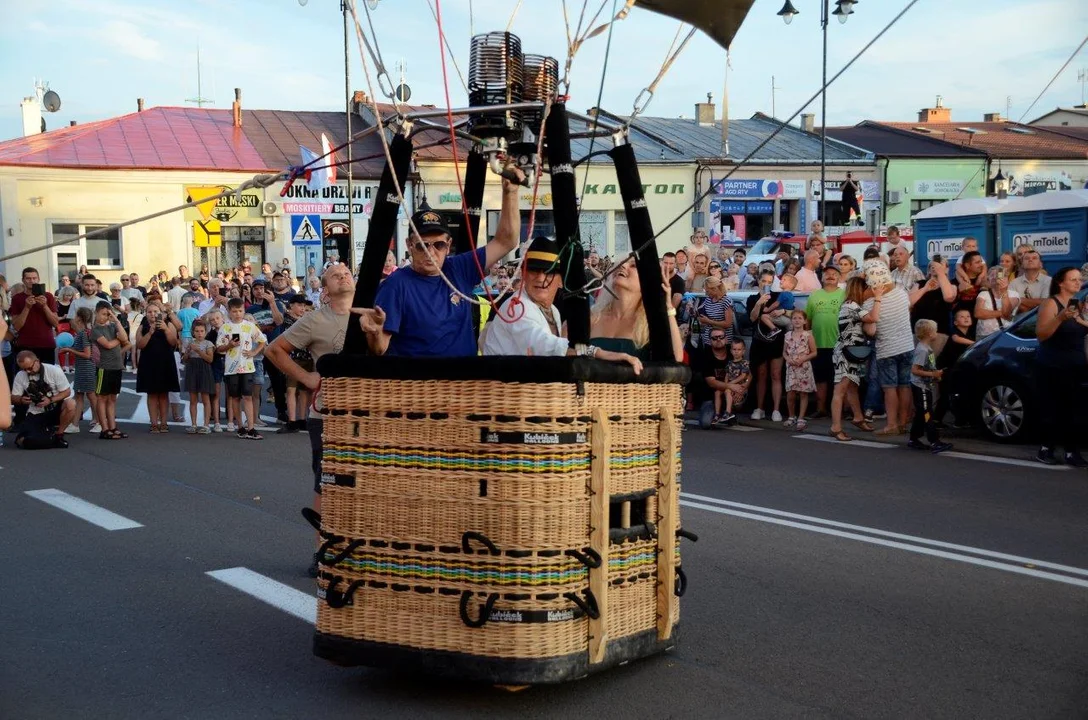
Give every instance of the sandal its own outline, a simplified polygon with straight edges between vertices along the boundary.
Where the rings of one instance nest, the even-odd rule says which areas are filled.
[[[798,431],[803,431],[808,428],[808,423],[805,418],[801,417],[797,421],[795,426]]]
[[[871,424],[863,419],[859,421],[851,420],[851,424],[858,428],[860,430],[864,432],[873,432],[873,428]]]
[[[121,431],[116,427],[115,427],[109,431],[112,439],[126,439],[129,437],[128,434]]]
[[[832,437],[838,441],[843,442],[848,442],[854,439],[841,430],[837,431],[829,430],[828,435]]]
[[[900,429],[896,426],[889,426],[884,428],[874,431],[874,435],[883,437],[890,436],[894,436],[900,434]]]
[[[150,434],[158,434],[159,432],[159,427],[158,423],[151,423],[149,431]]]

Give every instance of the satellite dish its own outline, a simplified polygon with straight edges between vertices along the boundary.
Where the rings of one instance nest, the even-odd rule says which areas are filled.
[[[309,0],[298,0],[298,4],[303,7],[307,5],[308,1]]]
[[[407,84],[401,83],[395,90],[395,95],[398,101],[404,103],[408,102],[411,96],[411,89]]]
[[[379,0],[367,0],[368,5],[371,10],[377,9],[376,8],[379,2]]]
[[[41,120],[41,133],[43,133],[47,132],[47,128],[45,118],[44,120],[44,116]]]
[[[50,90],[43,94],[42,102],[44,109],[50,112],[57,112],[61,106],[61,100],[59,94],[54,91]]]

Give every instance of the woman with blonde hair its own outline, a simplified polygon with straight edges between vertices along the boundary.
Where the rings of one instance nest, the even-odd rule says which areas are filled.
[[[649,357],[649,327],[642,301],[642,290],[634,259],[632,258],[623,262],[617,270],[607,280],[603,291],[594,305],[591,314],[590,345],[597,348],[631,355],[646,361]],[[669,315],[673,355],[676,362],[683,362],[683,345],[675,319],[676,311],[670,307],[667,311]],[[669,297],[668,281],[663,281],[664,297]]]

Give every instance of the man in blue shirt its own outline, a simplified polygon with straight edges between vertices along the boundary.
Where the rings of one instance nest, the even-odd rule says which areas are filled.
[[[471,321],[470,302],[452,289],[440,275],[439,269],[459,292],[471,297],[474,289],[481,281],[481,268],[488,269],[516,248],[520,233],[520,212],[518,206],[518,186],[504,179],[500,217],[495,236],[482,249],[449,257],[451,238],[446,223],[440,214],[429,210],[417,212],[412,219],[417,233],[409,237],[410,265],[390,275],[378,289],[374,309],[352,310],[358,314],[371,352],[378,355],[425,357],[447,357],[474,356],[477,352]]]

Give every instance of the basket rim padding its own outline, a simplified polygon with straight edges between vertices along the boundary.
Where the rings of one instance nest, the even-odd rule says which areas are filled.
[[[692,376],[688,366],[677,363],[648,362],[637,377],[629,365],[579,357],[493,356],[445,358],[431,358],[345,354],[327,354],[318,361],[317,370],[324,377],[346,377],[400,380],[494,381],[508,383],[578,383],[631,384],[687,384]]]

